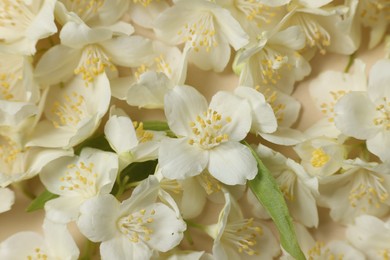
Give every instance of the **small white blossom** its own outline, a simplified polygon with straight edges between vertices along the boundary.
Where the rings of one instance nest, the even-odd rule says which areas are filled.
[[[0,188],[0,197],[1,201],[0,206],[0,213],[6,212],[6,211],[10,210],[15,201],[15,195],[13,191],[7,188]]]
[[[77,219],[79,212],[80,205],[88,199],[102,194],[106,194],[110,193],[115,182],[118,170],[118,158],[114,153],[104,152],[90,148],[84,148],[81,152],[80,156],[69,157],[69,156],[59,158],[53,161],[44,167],[40,173],[40,178],[42,182],[49,191],[60,196],[45,203],[46,217],[53,221],[65,223]]]
[[[179,244],[183,237],[183,233],[186,229],[186,225],[182,219],[177,218],[176,212],[166,205],[160,202],[156,202],[159,189],[158,181],[154,178],[148,178],[134,190],[132,196],[121,203],[116,200],[114,196],[108,194],[99,196],[86,201],[81,207],[81,215],[77,223],[80,230],[89,240],[96,242],[101,242],[100,251],[102,259],[150,259],[154,250],[165,252],[172,249]]]
[[[179,138],[167,138],[162,141],[159,152],[159,163],[164,176],[171,179],[183,179],[200,174],[206,168],[211,175],[221,182],[229,185],[244,184],[249,179],[253,179],[257,173],[257,164],[249,149],[239,142],[247,135],[251,126],[251,114],[248,102],[226,92],[218,92],[212,99],[208,108],[205,98],[193,88],[185,86],[177,86],[165,96],[165,112],[170,128]]]

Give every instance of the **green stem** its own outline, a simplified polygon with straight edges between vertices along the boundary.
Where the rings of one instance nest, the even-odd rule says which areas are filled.
[[[93,241],[87,240],[85,243],[84,252],[82,256],[81,255],[80,260],[88,260],[92,259],[92,255],[93,256],[96,249],[97,244],[92,242]]]
[[[348,63],[344,70],[344,73],[348,73],[350,69],[353,64],[355,59],[355,54],[357,53],[354,53],[350,55],[349,58]]]
[[[119,187],[117,192],[115,196],[115,197],[119,198],[118,197],[122,195],[126,188],[126,183],[128,182],[129,178],[129,176],[125,176],[123,179],[123,183],[118,177],[118,185]]]
[[[193,222],[189,220],[185,220],[185,221],[187,225],[187,226],[199,229],[203,231],[205,231],[207,227],[204,225]]]

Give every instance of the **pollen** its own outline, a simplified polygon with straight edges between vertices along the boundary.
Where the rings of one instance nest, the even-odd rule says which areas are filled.
[[[68,164],[66,167],[67,170],[64,173],[59,179],[61,184],[60,189],[70,191],[76,191],[81,194],[88,198],[97,194],[96,182],[97,180],[97,175],[94,169],[95,165],[91,162],[85,162],[80,160],[79,162],[75,163]]]
[[[317,148],[312,152],[312,156],[310,161],[312,166],[317,168],[322,167],[330,160],[330,156],[324,152],[325,151],[321,148]]]
[[[156,212],[154,209],[151,210],[141,209],[140,210],[132,213],[119,219],[117,223],[120,232],[126,236],[128,240],[134,243],[137,243],[141,241],[148,241],[152,238],[150,237],[154,232],[150,225],[154,222],[154,216]]]
[[[64,94],[61,99],[54,102],[52,106],[50,112],[56,117],[52,121],[55,128],[57,128],[65,126],[76,127],[82,119],[86,117],[86,112],[87,110],[84,96],[76,92],[73,92],[68,94]]]
[[[188,143],[191,145],[197,145],[206,150],[211,149],[216,146],[220,144],[229,140],[229,135],[223,132],[223,127],[232,122],[230,117],[223,118],[218,112],[211,109],[209,109],[196,117],[194,121],[189,122],[192,132],[192,138],[189,139]]]

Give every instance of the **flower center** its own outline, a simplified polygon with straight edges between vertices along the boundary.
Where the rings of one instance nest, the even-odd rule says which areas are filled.
[[[338,90],[336,91],[330,91],[329,93],[331,96],[332,100],[329,102],[328,103],[324,102],[320,104],[321,111],[324,115],[328,117],[328,121],[330,122],[334,122],[335,113],[334,111],[334,107],[338,100],[342,97],[348,92],[344,90]]]
[[[143,209],[124,217],[120,218],[118,222],[118,226],[121,233],[125,235],[130,241],[137,244],[140,240],[145,241],[150,241],[150,235],[155,231],[149,227],[148,227],[150,223],[154,222],[154,218],[155,212],[153,209],[149,211],[145,209]]]
[[[77,68],[73,71],[76,75],[81,74],[86,82],[86,86],[93,81],[96,76],[105,72],[107,67],[112,71],[116,71],[116,67],[111,63],[110,59],[98,46],[94,45],[88,45],[83,51],[82,56],[79,63]]]
[[[27,260],[46,260],[48,259],[48,255],[40,248],[35,248],[33,253],[27,256]]]
[[[22,150],[15,141],[14,142],[11,138],[4,136],[0,136],[0,172],[4,173],[8,173],[12,172],[12,171],[16,165],[15,166],[15,161],[23,156],[22,151]]]
[[[260,3],[254,0],[236,0],[235,3],[236,8],[240,11],[245,15],[247,20],[256,22],[258,27],[260,27],[264,23],[268,24],[271,23],[273,17],[277,15],[276,11],[281,8],[273,8],[269,6]]]
[[[87,110],[84,96],[73,91],[71,95],[65,94],[63,96],[63,100],[54,102],[51,110],[52,114],[54,114],[56,118],[51,121],[56,129],[63,126],[67,126],[76,127],[80,121],[86,117],[86,112]]]
[[[310,15],[304,14],[298,14],[295,16],[296,22],[302,29],[305,34],[307,44],[311,47],[317,47],[319,50],[321,54],[325,54],[326,52],[325,48],[329,46],[330,44],[330,36],[329,34],[320,24],[310,17]]]
[[[218,47],[218,43],[215,36],[216,32],[213,21],[213,16],[209,12],[205,12],[195,19],[188,23],[186,23],[182,29],[178,31],[178,35],[183,36],[183,41],[187,43],[197,52],[203,47],[208,53],[213,47]]]
[[[231,117],[226,117],[223,121],[222,115],[212,109],[208,109],[207,111],[200,115],[196,117],[195,121],[190,122],[189,126],[192,128],[193,138],[189,139],[189,145],[198,144],[202,149],[211,149],[216,146],[224,142],[228,141],[229,137],[228,134],[224,133],[222,127],[231,122]]]
[[[62,0],[62,1],[68,10],[71,11],[75,12],[82,20],[86,21],[88,20],[98,13],[99,9],[104,5],[105,0]]]
[[[97,174],[93,171],[94,165],[91,161],[86,165],[82,160],[76,164],[71,164],[67,165],[67,171],[65,172],[65,176],[61,177],[60,180],[63,185],[59,186],[61,190],[75,191],[75,192],[84,194],[86,198],[96,195],[97,191],[96,190],[96,184]]]
[[[309,260],[320,259],[329,259],[340,260],[344,259],[344,255],[342,254],[335,254],[332,252],[331,252],[329,248],[325,248],[323,242],[319,242],[317,241],[315,245],[310,249],[308,251],[308,258]]]
[[[295,173],[291,172],[292,171],[285,169],[287,170],[282,171],[276,178],[276,182],[277,182],[279,186],[281,191],[286,199],[290,201],[294,201],[295,199],[294,192],[294,188],[296,181],[297,178]]]
[[[29,7],[25,5],[24,1],[20,0],[2,0],[0,3],[0,27],[9,29],[9,32],[19,33],[23,33],[28,26],[30,26],[34,17]],[[2,36],[0,39],[4,39]]]
[[[359,14],[362,22],[364,26],[368,26],[372,27],[377,25],[377,23],[381,21],[385,21],[389,22],[390,20],[390,1],[386,0],[363,0],[359,2]]]
[[[247,254],[251,256],[260,254],[260,252],[254,249],[254,248],[257,243],[257,236],[262,236],[263,232],[262,228],[254,222],[253,218],[245,219],[232,222],[228,223],[222,236],[222,239],[228,242],[233,245],[237,249],[239,253],[243,253]]]
[[[257,57],[251,62],[256,62],[255,67],[260,67],[260,74],[259,74],[262,84],[267,85],[275,85],[281,80],[282,76],[281,70],[285,68],[289,70],[292,68],[292,65],[288,63],[288,57],[283,55],[269,47],[264,47],[264,49],[258,53],[255,57]]]
[[[137,80],[139,80],[141,75],[146,72],[152,70],[156,71],[157,72],[164,73],[169,79],[172,75],[172,70],[170,65],[166,60],[163,54],[160,55],[154,58],[154,62],[150,65],[148,66],[144,64],[138,67],[134,73],[134,77],[135,76]]]
[[[349,194],[348,198],[351,206],[355,208],[358,207],[364,212],[366,212],[368,207],[373,207],[380,208],[382,204],[386,202],[389,195],[385,187],[383,186],[384,180],[382,177],[376,175],[371,172],[362,172],[360,175],[360,182],[354,185]]]
[[[313,150],[311,159],[310,161],[312,166],[318,168],[323,166],[330,160],[330,156],[324,152],[322,148],[318,148],[314,150]]]
[[[272,90],[269,88],[267,88],[263,91],[262,91],[260,86],[258,85],[254,87],[257,91],[263,94],[266,100],[270,105],[273,110],[274,113],[278,123],[282,122],[284,119],[284,113],[286,106],[285,104],[281,103],[280,102],[280,98],[279,100],[277,91]]]
[[[144,143],[153,140],[154,135],[152,132],[144,130],[143,125],[143,123],[141,122],[134,121],[133,123],[139,143]]]
[[[221,191],[222,187],[221,183],[216,179],[208,172],[204,172],[196,177],[198,180],[200,184],[205,190],[208,195]]]
[[[22,69],[23,63],[23,57],[15,55],[1,54],[0,57],[0,97],[2,100],[17,101],[25,101],[26,90],[22,88],[23,68]]]
[[[379,113],[380,115],[377,117],[373,119],[374,124],[378,126],[382,126],[384,129],[389,130],[390,130],[390,102],[388,102],[386,97],[383,97],[383,98],[376,107],[376,109]]]

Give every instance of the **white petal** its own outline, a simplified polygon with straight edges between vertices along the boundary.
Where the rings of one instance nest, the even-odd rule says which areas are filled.
[[[74,73],[74,70],[77,66],[79,62],[81,55],[81,50],[75,49],[70,48],[66,46],[60,44],[55,46],[51,48],[42,56],[37,65],[35,69],[35,75],[40,83],[51,85],[58,83],[62,81],[64,82],[71,78]]]
[[[173,83],[169,79],[164,73],[158,73],[151,71],[149,71],[142,74],[137,82],[131,85],[127,92],[126,96],[126,100],[129,105],[135,106],[153,109],[156,108],[164,108],[164,99],[165,95],[169,90],[173,88]]]
[[[10,210],[15,201],[15,195],[13,191],[7,188],[0,188],[0,196],[1,200],[0,207],[0,213],[6,212],[6,211]]]
[[[114,196],[109,194],[105,194],[88,200],[80,206],[80,216],[77,222],[77,225],[81,233],[93,242],[97,242],[106,241],[113,238],[118,232],[117,221],[120,216],[120,205]]]
[[[49,201],[45,203],[45,207],[46,217],[50,220],[57,223],[63,223],[65,224],[71,221],[75,221],[79,215],[79,207],[84,201],[82,197],[71,197],[67,196],[65,197],[60,197]]]
[[[295,129],[284,127],[279,127],[276,131],[270,134],[261,133],[260,136],[264,138],[266,140],[272,143],[276,144],[289,146],[290,145],[295,145],[305,140],[306,138],[304,134],[300,131]]]
[[[121,36],[99,43],[103,48],[107,54],[112,60],[116,64],[121,66],[132,67],[136,67],[141,65],[145,63],[150,60],[153,54],[153,50],[152,43],[149,39],[138,36]]]
[[[380,132],[372,138],[368,139],[366,143],[367,147],[368,150],[379,157],[382,161],[386,162],[390,162],[390,154],[388,148],[390,145],[390,136],[387,130]]]
[[[85,24],[81,24],[74,22],[67,22],[61,30],[60,35],[61,43],[66,46],[77,49],[81,48],[88,44],[98,43],[99,42],[110,39],[112,36],[112,31],[104,28],[90,28]]]
[[[40,39],[45,38],[57,32],[57,28],[54,21],[54,9],[56,2],[55,0],[47,0],[43,1],[42,6],[38,14],[35,18],[32,23],[27,30],[26,33],[27,38],[32,39],[36,39],[36,40]]]
[[[209,151],[210,157],[208,168],[210,174],[214,176],[218,180],[228,185],[245,184],[247,180],[253,179],[256,175],[258,171],[256,161],[247,147],[237,142],[227,142],[221,144]]]
[[[302,29],[298,26],[291,26],[284,30],[277,33],[270,38],[268,42],[270,44],[282,45],[294,50],[301,50],[305,45],[306,38],[302,31]]]
[[[230,93],[224,91],[220,91],[213,96],[209,107],[214,110],[221,114],[223,118],[230,117],[231,121],[227,123],[222,127],[221,131],[229,135],[229,140],[236,141],[240,141],[246,137],[250,129],[251,125],[252,118],[250,106],[247,100],[242,99]]]
[[[368,87],[368,94],[371,100],[374,102],[377,100],[384,98],[390,99],[390,95],[389,84],[390,77],[388,73],[390,69],[390,60],[384,59],[382,59],[375,63],[372,67],[369,74]]]
[[[146,244],[142,242],[134,243],[130,241],[125,236],[119,236],[107,241],[102,242],[100,246],[100,252],[102,260],[115,260],[132,259],[136,259],[145,260],[150,259],[152,255],[152,251]]]
[[[277,127],[277,122],[273,111],[271,106],[266,102],[264,95],[250,87],[244,87],[242,86],[235,89],[234,93],[240,97],[248,100],[251,107],[252,115],[252,130],[258,133],[271,133],[275,131]]]
[[[375,106],[368,97],[365,92],[360,92],[356,91],[347,94],[339,100],[335,106],[335,111],[336,115],[335,120],[336,127],[343,133],[349,136],[354,137],[358,139],[367,139],[374,136],[379,130],[378,127],[374,123],[374,118],[376,118],[378,113]]]
[[[182,199],[180,205],[181,212],[184,219],[189,219],[197,217],[202,211],[206,203],[207,199],[205,190],[199,183],[195,178],[186,178],[182,183],[183,190],[183,194]]]
[[[50,257],[57,257],[63,259],[78,259],[79,254],[79,250],[77,246],[66,225],[54,223],[46,219],[44,221],[43,228],[45,236],[45,240]]]
[[[105,135],[112,148],[119,154],[121,153],[130,151],[133,148],[138,145],[138,141],[132,121],[129,117],[120,116],[113,115],[109,119],[105,125],[104,130]]]
[[[196,117],[207,110],[207,102],[205,98],[195,89],[191,87],[187,86],[177,86],[166,94],[164,102],[165,106],[164,108],[165,114],[167,118],[170,129],[177,135],[182,136],[187,136],[192,133],[190,122],[195,121]]]
[[[3,259],[16,260],[23,259],[27,259],[27,256],[34,252],[35,248],[42,248],[44,245],[44,241],[42,236],[37,233],[28,231],[26,232],[20,232],[13,235],[9,237],[0,244],[0,258]]]
[[[159,155],[159,164],[161,168],[163,176],[170,179],[183,179],[200,174],[205,168],[208,162],[208,152],[203,150],[195,145],[190,145],[187,138],[175,139],[167,138],[162,141],[160,146]]]
[[[154,221],[148,225],[154,232],[150,235],[151,240],[146,242],[150,247],[159,251],[165,252],[173,248],[178,245],[181,241],[183,237],[183,233],[186,229],[186,225],[184,221],[176,217],[176,213],[169,207],[161,203],[155,203],[145,208],[148,212],[148,208],[155,210],[155,214]]]

